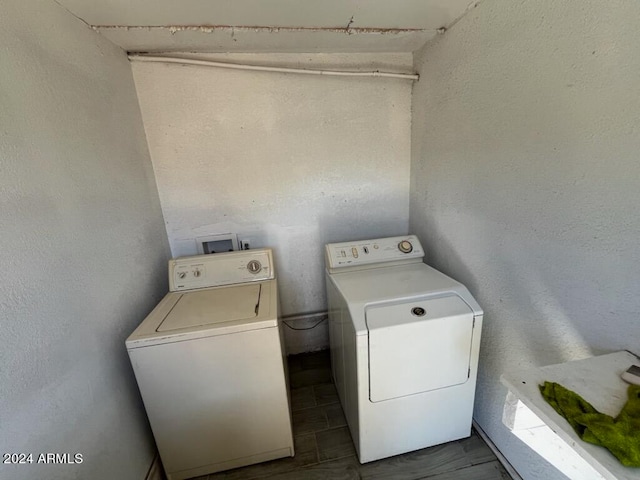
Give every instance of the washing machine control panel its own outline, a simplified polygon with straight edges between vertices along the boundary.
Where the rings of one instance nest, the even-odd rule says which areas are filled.
[[[415,235],[401,236],[361,241],[329,244],[325,245],[325,259],[327,268],[331,270],[335,269],[362,266],[368,266],[379,263],[404,262],[411,260],[421,260],[424,256],[424,252],[418,239]]]
[[[272,253],[270,249],[255,249],[247,251],[238,251],[176,258],[169,261],[169,282],[171,291],[179,291],[243,283],[267,280],[275,278],[273,264]]]

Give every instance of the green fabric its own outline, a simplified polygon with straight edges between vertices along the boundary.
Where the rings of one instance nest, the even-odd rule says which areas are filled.
[[[565,418],[580,437],[584,441],[607,448],[624,465],[628,467],[640,467],[640,385],[630,385],[628,389],[628,400],[619,414],[616,418],[600,413],[590,404],[577,394],[556,383],[546,382],[539,387],[544,398],[559,414]]]

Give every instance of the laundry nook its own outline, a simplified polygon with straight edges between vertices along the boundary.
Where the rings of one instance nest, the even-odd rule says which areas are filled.
[[[0,479],[183,480],[401,479],[410,480],[640,480],[638,391],[640,379],[640,161],[640,2],[583,0],[296,0],[4,0],[0,9],[0,340]]]

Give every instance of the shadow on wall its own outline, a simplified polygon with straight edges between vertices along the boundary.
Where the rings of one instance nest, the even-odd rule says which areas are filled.
[[[482,365],[482,346],[497,352],[507,350],[500,342],[509,342],[509,350],[522,352],[507,368],[514,369],[533,365],[540,366],[591,356],[594,352],[580,331],[580,316],[576,317],[575,309],[568,294],[565,279],[567,272],[559,272],[545,267],[539,260],[540,254],[549,257],[549,246],[537,240],[519,238],[504,231],[493,243],[490,230],[475,217],[473,221],[473,245],[459,239],[469,238],[470,233],[448,236],[446,231],[455,230],[450,226],[440,227],[434,219],[425,218],[428,232],[421,236],[427,253],[426,262],[466,285],[485,310],[484,330],[481,351],[481,369]],[[567,252],[558,252],[554,255],[566,259]],[[547,258],[546,266],[559,264]]]

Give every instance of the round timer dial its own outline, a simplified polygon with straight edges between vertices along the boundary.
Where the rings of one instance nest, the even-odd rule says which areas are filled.
[[[262,269],[262,267],[261,263],[257,260],[252,260],[247,263],[247,269],[250,273],[255,274],[259,273]]]
[[[404,240],[398,243],[398,248],[401,252],[406,253],[411,253],[413,249],[413,245],[408,240]]]

